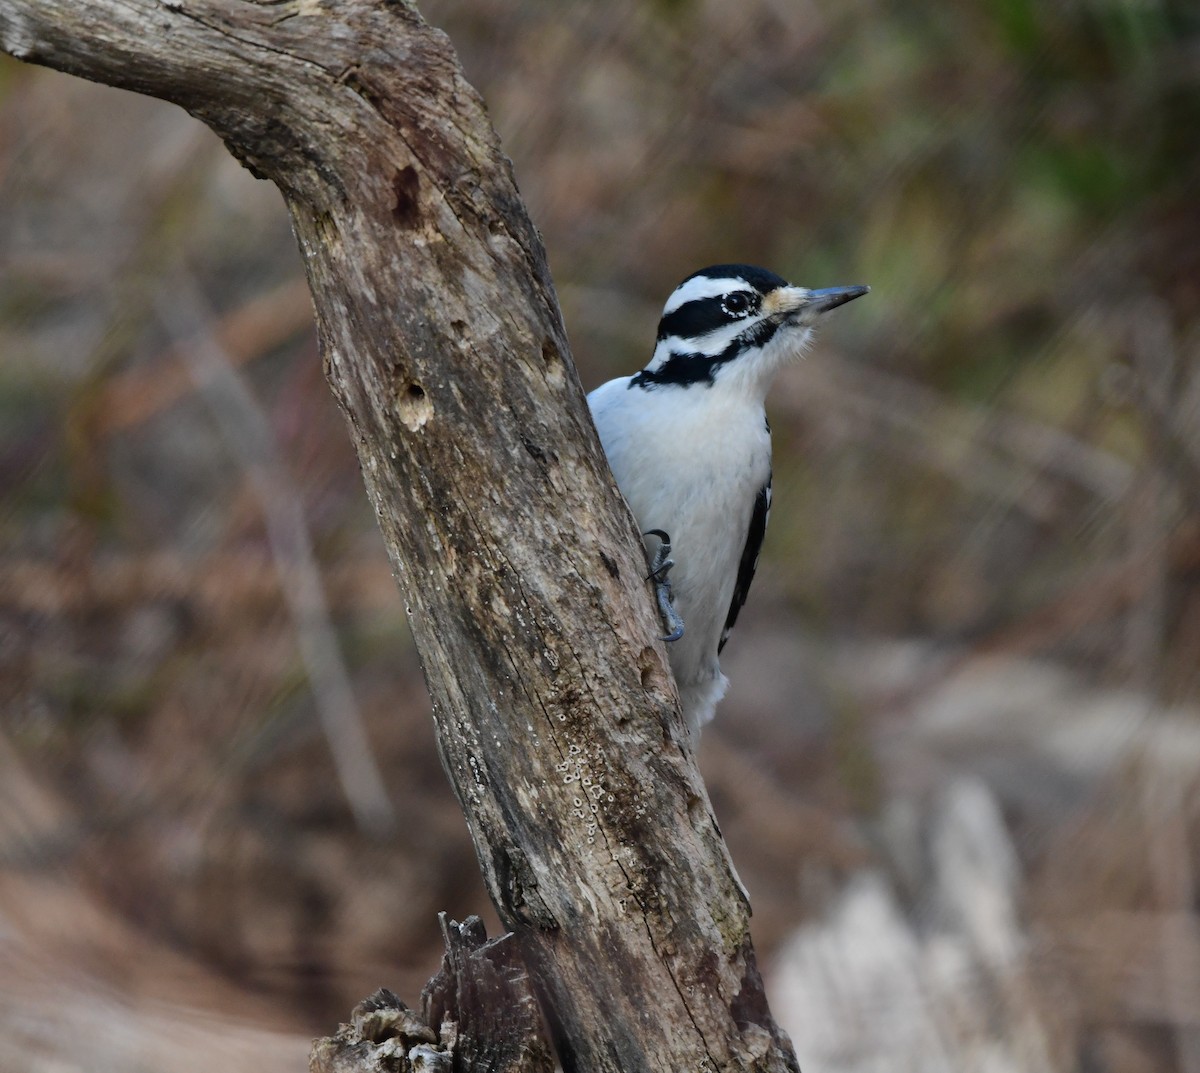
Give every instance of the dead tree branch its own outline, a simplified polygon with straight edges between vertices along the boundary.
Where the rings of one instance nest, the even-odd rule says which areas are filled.
[[[346,415],[398,581],[407,597],[430,691],[442,757],[466,814],[489,890],[529,969],[565,1070],[794,1070],[791,1048],[768,1012],[749,937],[749,910],[685,740],[634,527],[604,464],[571,359],[543,252],[477,93],[465,82],[448,40],[399,0],[0,0],[0,47],[19,58],[176,102],[211,126],[250,169],[280,186],[289,207],[312,289],[327,377]]]

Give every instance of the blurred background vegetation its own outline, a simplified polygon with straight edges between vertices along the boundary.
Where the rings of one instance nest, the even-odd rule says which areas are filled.
[[[964,3],[657,0],[603,4],[437,0],[421,10],[449,34],[488,105],[547,248],[583,383],[589,388],[648,359],[660,305],[679,279],[709,262],[751,261],[810,286],[870,283],[872,295],[833,317],[810,357],[786,373],[769,403],[777,450],[775,507],[756,590],[727,654],[733,688],[700,752],[716,808],[755,905],[755,936],[769,967],[796,927],[827,915],[852,877],[877,868],[918,917],[921,885],[888,839],[900,802],[919,810],[961,771],[982,779],[999,802],[1022,872],[1019,901],[1039,1004],[1055,1008],[1045,1067],[1065,1070],[1200,1071],[1200,899],[1190,878],[1200,856],[1200,7],[1182,0],[970,0]],[[0,961],[0,1024],[12,1032],[34,955],[51,983],[86,967],[134,1011],[145,994],[256,1017],[299,1035],[324,1032],[380,983],[413,1000],[440,956],[435,914],[481,912],[486,904],[463,823],[438,766],[418,664],[341,419],[323,383],[300,262],[278,192],[244,173],[211,134],[177,108],[0,59],[0,927],[26,944]],[[1186,964],[1132,999],[1095,959],[1132,943],[1132,919],[1178,925]],[[180,310],[207,323],[217,370],[180,346]],[[1118,718],[1103,750],[1076,722],[1083,700]],[[310,646],[338,653],[352,692],[318,681]],[[1114,931],[1065,944],[1063,927],[1107,913]],[[994,719],[962,729],[985,679]],[[317,570],[325,601],[287,600]],[[387,800],[368,791],[377,768]]]

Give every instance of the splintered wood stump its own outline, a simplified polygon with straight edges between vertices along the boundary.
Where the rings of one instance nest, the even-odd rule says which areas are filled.
[[[420,1012],[411,1010],[394,994],[383,988],[354,1009],[350,1023],[342,1025],[335,1036],[315,1042],[310,1063],[310,1073],[352,1073],[369,1069],[398,1073],[553,1073],[554,1059],[542,1032],[542,1023],[532,985],[511,934],[489,941],[481,919],[471,916],[462,925],[438,915],[446,948],[441,969],[423,990]]]
[[[791,1047],[770,1016],[749,937],[749,909],[688,748],[633,521],[611,479],[572,363],[545,257],[478,94],[465,82],[448,39],[396,0],[0,0],[0,47],[19,58],[176,102],[211,126],[250,169],[280,186],[290,211],[311,287],[327,377],[345,413],[424,665],[443,762],[464,810],[491,896],[530,974],[561,1063],[567,1071],[795,1070]]]

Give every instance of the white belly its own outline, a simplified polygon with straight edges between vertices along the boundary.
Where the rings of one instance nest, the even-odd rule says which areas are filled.
[[[684,637],[668,646],[671,664],[690,724],[695,728],[708,721],[726,686],[718,664],[718,646],[730,606],[755,500],[770,474],[770,443],[762,407],[749,400],[729,398],[717,387],[628,389],[628,378],[605,383],[588,397],[611,468],[641,530],[662,529],[670,534],[675,565],[670,574],[676,607],[685,624]]]

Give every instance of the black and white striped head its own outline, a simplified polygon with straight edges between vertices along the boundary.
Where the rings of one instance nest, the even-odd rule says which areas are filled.
[[[652,360],[630,385],[648,389],[660,386],[708,386],[732,380],[758,385],[765,391],[771,376],[783,363],[799,355],[810,338],[814,322],[823,313],[869,292],[865,285],[814,290],[792,285],[776,274],[755,266],[731,264],[707,267],[686,278],[667,300],[659,325],[655,350]]]

